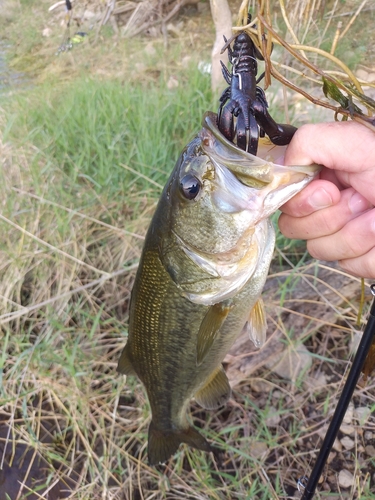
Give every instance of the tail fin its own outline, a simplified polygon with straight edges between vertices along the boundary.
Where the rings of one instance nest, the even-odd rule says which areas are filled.
[[[190,425],[187,429],[164,431],[157,429],[152,421],[149,428],[148,443],[148,456],[150,465],[155,465],[159,463],[163,463],[175,453],[181,443],[186,443],[194,448],[202,450],[206,452],[210,452],[214,450],[204,437],[194,428]]]

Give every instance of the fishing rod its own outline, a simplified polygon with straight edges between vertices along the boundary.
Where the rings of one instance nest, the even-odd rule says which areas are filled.
[[[63,37],[62,41],[55,55],[59,55],[60,53],[70,51],[73,47],[74,44],[78,44],[82,42],[87,33],[82,31],[76,31],[72,37],[70,35],[70,30],[71,24],[73,17],[73,8],[71,0],[65,0],[65,4],[66,14],[65,13],[66,26]],[[78,27],[81,23],[77,21]]]
[[[314,466],[310,476],[305,487],[301,500],[311,500],[315,492],[320,477],[338,433],[361,372],[370,352],[370,349],[374,342],[375,336],[375,283],[369,287],[374,298],[371,307],[368,320],[349,373],[338,403]],[[305,477],[298,482],[300,486],[306,481]]]

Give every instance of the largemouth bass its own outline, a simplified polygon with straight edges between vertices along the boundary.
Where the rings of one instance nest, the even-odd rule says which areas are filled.
[[[188,406],[193,397],[205,409],[215,409],[227,402],[231,394],[230,386],[221,362],[244,327],[252,331],[252,339],[262,345],[265,329],[264,313],[260,295],[266,279],[274,249],[275,233],[268,216],[312,180],[319,166],[289,167],[281,166],[244,152],[226,139],[217,128],[215,113],[207,113],[203,121],[203,128],[182,153],[164,189],[147,233],[131,297],[128,340],[119,360],[118,370],[126,375],[136,374],[145,386],[152,411],[152,421],[149,428],[148,454],[150,465],[164,462],[174,453],[182,442],[205,451],[212,451],[210,444],[189,422],[187,415]]]

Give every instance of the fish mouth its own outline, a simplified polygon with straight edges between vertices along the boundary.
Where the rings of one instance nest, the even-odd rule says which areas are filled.
[[[245,210],[251,212],[252,223],[256,223],[260,220],[269,216],[296,194],[315,177],[321,168],[318,164],[308,165],[287,166],[275,163],[270,154],[265,158],[253,155],[239,148],[224,137],[219,130],[217,124],[217,115],[209,111],[203,118],[203,127],[200,132],[201,146],[203,151],[210,159],[215,168],[215,182],[216,186],[213,198],[217,207],[224,212],[237,212]],[[271,153],[275,149],[280,147],[272,145],[269,149]],[[275,156],[280,156],[278,151]]]
[[[253,155],[239,148],[228,140],[220,131],[217,124],[217,115],[212,112],[207,112],[203,118],[203,128],[201,132],[202,146],[204,151],[214,160],[219,164],[225,165],[226,168],[232,172],[239,181],[249,187],[257,189],[261,189],[270,184],[274,183],[276,177],[278,186],[284,186],[296,183],[299,183],[305,179],[311,180],[320,170],[321,166],[316,164],[308,165],[287,166],[274,163],[274,159],[280,156],[277,152],[284,148],[272,145],[268,149],[264,158]]]

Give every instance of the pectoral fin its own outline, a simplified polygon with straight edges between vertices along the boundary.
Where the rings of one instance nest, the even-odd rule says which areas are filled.
[[[255,347],[259,348],[263,346],[266,340],[267,325],[266,316],[263,300],[259,298],[250,313],[247,323],[245,324],[245,328],[249,334],[250,340],[254,343]]]
[[[219,303],[209,307],[207,312],[200,326],[197,338],[197,366],[199,366],[207,355],[215,340],[221,327],[233,306],[229,306]]]
[[[225,372],[221,365],[217,370],[215,370],[207,382],[195,395],[195,399],[199,405],[208,410],[216,409],[225,404],[229,399],[231,395],[231,388]]]
[[[126,344],[122,352],[118,363],[117,370],[119,372],[126,375],[136,375],[129,353],[130,351],[129,344]]]

